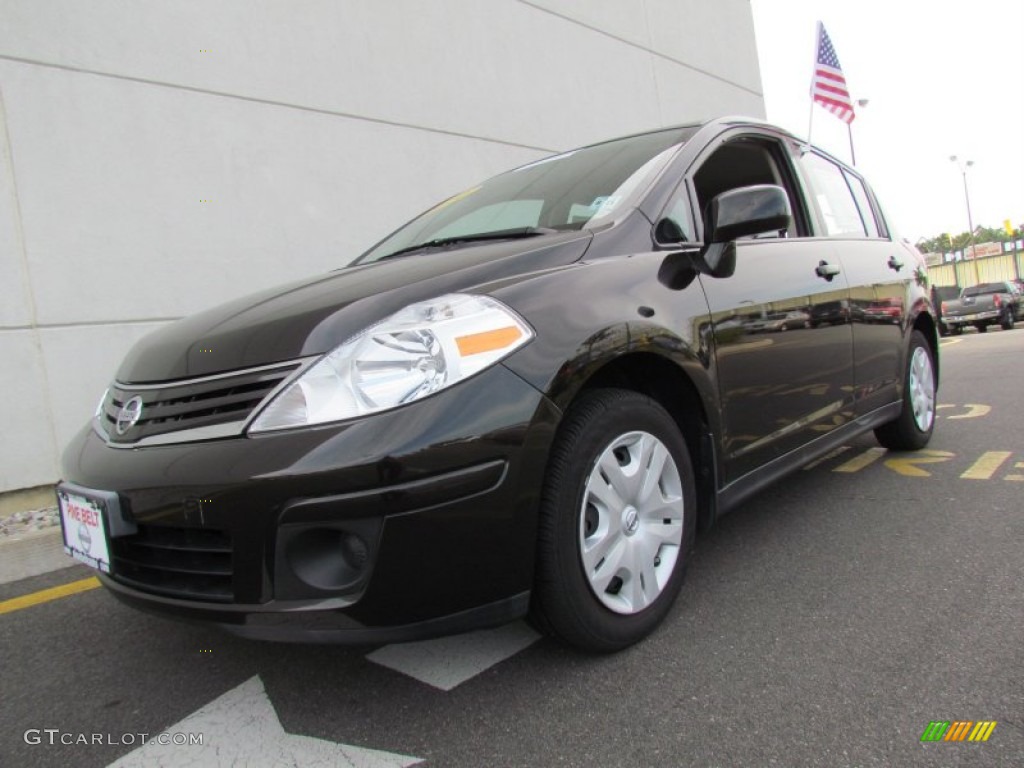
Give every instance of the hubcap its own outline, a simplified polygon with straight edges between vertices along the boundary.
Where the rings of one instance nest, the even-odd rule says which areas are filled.
[[[674,569],[682,542],[684,507],[680,473],[665,444],[649,432],[633,431],[615,438],[598,457],[587,479],[580,513],[579,534],[581,561],[590,588],[604,606],[619,614],[636,614],[652,603],[664,589]]]
[[[634,506],[628,505],[623,512],[622,521],[624,535],[631,536],[638,530],[640,522],[638,513]]]
[[[935,405],[935,388],[934,377],[930,356],[924,348],[916,347],[913,354],[910,367],[909,384],[911,403],[915,422],[918,429],[923,432],[927,432],[931,427],[934,419]]]

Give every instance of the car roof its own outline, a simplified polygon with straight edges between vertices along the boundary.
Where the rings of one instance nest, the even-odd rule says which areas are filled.
[[[663,127],[619,136],[587,144],[573,149],[584,149],[611,142],[658,133],[676,130],[693,130],[694,134],[686,143],[702,134],[717,134],[729,129],[746,127],[766,130],[792,140],[805,148],[809,148],[841,166],[846,171],[862,179],[863,175],[849,164],[820,147],[776,124],[761,118],[738,115],[724,115],[700,121],[671,125]]]
[[[711,118],[701,121],[670,125],[643,131],[622,135],[583,145],[577,148],[581,149],[621,140],[676,130],[696,129],[700,130],[708,128],[718,127],[723,129],[728,128],[745,126],[763,128],[784,134],[798,141],[802,140],[779,126],[762,119],[746,116],[729,115]]]

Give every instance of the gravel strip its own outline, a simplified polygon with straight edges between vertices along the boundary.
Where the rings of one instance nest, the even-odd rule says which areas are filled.
[[[58,510],[56,506],[36,510],[17,512],[7,516],[0,518],[0,539],[22,533],[47,529],[59,525],[59,515]]]

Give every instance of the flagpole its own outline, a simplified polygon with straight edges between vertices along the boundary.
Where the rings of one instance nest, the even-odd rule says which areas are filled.
[[[814,51],[814,58],[812,64],[812,72],[816,69],[819,52],[819,47],[821,36],[822,23],[819,19],[816,25],[816,29]],[[814,113],[814,81],[812,77],[811,94],[811,98],[807,140],[807,144],[810,145],[812,141],[813,113]]]
[[[852,132],[852,120],[847,123],[851,156],[851,165],[855,167],[856,166],[856,162]]]

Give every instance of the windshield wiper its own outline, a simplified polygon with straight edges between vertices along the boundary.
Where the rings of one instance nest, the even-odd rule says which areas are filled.
[[[399,249],[393,252],[380,257],[374,261],[381,261],[426,250],[464,243],[493,240],[522,238],[557,233],[556,229],[541,227],[522,227],[512,229],[500,230],[433,239]]]

